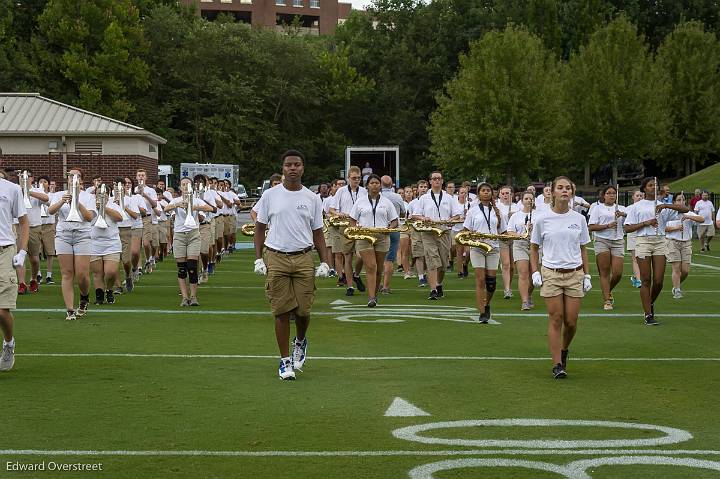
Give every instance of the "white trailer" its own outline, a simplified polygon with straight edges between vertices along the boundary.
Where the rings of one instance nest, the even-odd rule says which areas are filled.
[[[198,174],[203,174],[209,177],[215,177],[219,179],[230,180],[232,186],[234,187],[238,184],[239,174],[239,165],[223,164],[217,164],[207,163],[203,164],[199,163],[181,163],[180,168],[180,178],[192,178]]]
[[[399,168],[399,146],[347,146],[345,152],[345,168],[344,172],[345,176],[350,166],[358,166],[362,171],[368,163],[374,174],[381,176],[386,175],[391,176],[396,186],[400,187]]]

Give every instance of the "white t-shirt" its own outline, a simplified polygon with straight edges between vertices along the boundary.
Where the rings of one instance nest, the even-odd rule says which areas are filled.
[[[634,204],[629,208],[628,215],[625,220],[625,225],[635,225],[655,218],[655,206],[663,203],[643,199]],[[636,237],[653,236],[664,236],[665,232],[665,224],[675,211],[668,209],[663,209],[658,215],[658,223],[657,232],[655,226],[645,226],[636,231]]]
[[[700,200],[695,204],[694,211],[700,215],[704,217],[704,221],[700,224],[704,226],[713,224],[713,218],[715,210],[713,203],[707,200]]]
[[[338,213],[349,214],[351,211],[354,205],[360,197],[367,197],[367,190],[360,186],[356,192],[350,190],[350,186],[346,185],[337,191],[334,197],[334,201],[332,207],[336,209]]]
[[[522,209],[521,205],[519,208],[517,204],[511,202],[509,205],[507,205],[498,200],[496,203],[496,205],[500,211],[504,218],[507,223],[511,217],[511,215],[518,211]]]
[[[137,201],[134,200],[132,196],[128,196],[126,195],[123,200],[125,208],[130,210],[138,215],[140,214],[139,209],[137,206]],[[118,223],[118,227],[133,227],[136,220],[126,213],[128,219]],[[118,206],[118,211],[120,211],[120,207],[115,202],[115,198],[114,196],[110,199],[114,204]],[[140,224],[142,227],[142,223],[140,220]]]
[[[0,179],[0,246],[6,246],[16,244],[16,240],[12,225],[14,221],[27,214],[24,204],[22,189],[16,184],[4,179]]]
[[[325,214],[329,214],[329,209],[333,204],[333,196],[328,196],[322,199],[322,207],[323,211]]]
[[[133,211],[137,210],[138,214],[137,218],[133,220],[132,229],[143,229],[143,224],[142,220],[143,214],[140,210],[140,208],[146,208],[146,202],[144,198],[138,194],[133,195],[124,197],[127,204],[132,204],[131,208]]]
[[[463,209],[458,202],[456,198],[442,191],[436,195],[430,189],[426,194],[419,198],[417,203],[413,208],[413,215],[424,216],[436,220],[446,220],[457,215],[462,215]]]
[[[47,205],[47,203],[43,203],[38,199],[32,196],[28,195],[30,199],[31,204],[31,208],[26,210],[30,227],[40,226],[42,224],[41,209],[41,205]],[[34,192],[45,193],[41,188],[31,187],[29,192]]]
[[[198,211],[193,211],[195,222],[195,227],[189,227],[184,224],[187,217],[187,211],[181,207],[175,208],[174,231],[179,232],[188,232],[199,228]],[[179,205],[183,203],[183,198],[181,197],[175,198],[169,203],[172,205]],[[193,205],[198,205],[202,204],[199,199],[193,198]]]
[[[593,232],[596,237],[611,240],[616,240],[623,239],[623,225],[625,218],[622,216],[616,219],[615,214],[615,205],[609,206],[602,204],[594,203],[591,208],[588,224],[605,225],[617,220],[617,226],[613,229],[606,229],[595,231]],[[618,205],[618,210],[622,212],[626,211],[625,207],[621,205]]]
[[[392,221],[398,218],[397,210],[391,201],[387,198],[381,195],[379,196],[378,200],[371,201],[367,195],[365,195],[357,200],[350,213],[350,217],[357,221],[358,226],[370,227],[387,228]],[[373,212],[373,206],[375,207]]]
[[[216,201],[217,195],[215,190],[208,189],[204,192],[203,196],[203,200],[213,208],[217,208],[216,212],[204,212],[203,214],[205,217],[205,221],[209,221],[218,215],[219,208],[217,206]]]
[[[683,229],[682,230],[666,232],[666,237],[669,239],[684,241],[691,241],[692,237],[692,227],[693,221],[687,218],[686,214],[680,214],[677,212],[673,212],[672,219],[667,220],[666,227],[677,227],[682,225]]]
[[[159,222],[163,222],[167,221],[167,216],[164,210],[164,207],[169,204],[169,201],[162,195],[158,200],[157,204],[158,220]]]
[[[462,219],[466,219],[468,211],[473,207],[473,204],[467,196],[464,203],[460,203],[460,202],[456,196],[455,198],[462,211],[461,216]],[[459,232],[463,230],[464,224],[459,223],[452,226],[452,231]]]
[[[578,196],[574,196],[570,201],[571,206],[572,204],[572,209],[578,212],[579,213],[586,211],[586,207],[582,205],[588,204],[587,203],[582,197]]]
[[[87,222],[81,217],[82,221],[78,222],[67,222],[66,219],[70,211],[70,204],[64,203],[57,212],[57,222],[56,231],[85,231],[90,232],[91,226],[91,222]],[[88,210],[94,212],[96,217],[97,212],[96,205],[96,200],[95,196],[81,189],[78,196],[79,202]],[[61,201],[63,196],[68,192],[62,190],[61,192],[57,192],[54,198],[55,202]]]
[[[507,223],[505,217],[500,213],[500,221],[498,221],[498,216],[492,206],[485,206],[479,202],[468,211],[462,227],[472,231],[491,234],[504,233],[507,229]],[[484,241],[494,248],[499,248],[499,240],[488,240]]]
[[[151,224],[157,224],[158,220],[156,213],[149,200],[145,199],[140,193],[140,198],[142,198],[145,203],[145,208],[151,216]],[[157,194],[155,190],[151,187],[145,186],[144,189],[144,193],[155,201],[157,201]]]
[[[524,234],[527,226],[529,222],[534,220],[535,216],[531,217],[531,213],[526,213],[519,211],[511,216],[507,224],[507,232],[513,232],[519,234]]]
[[[299,191],[290,191],[281,184],[266,191],[263,195],[258,208],[258,222],[268,225],[269,230],[264,243],[268,247],[281,252],[291,252],[303,250],[314,245],[313,236],[313,231],[323,228],[322,215],[322,203],[319,197],[304,186]]]
[[[575,211],[570,210],[562,215],[549,210],[534,221],[533,230],[531,234],[531,243],[538,245],[543,249],[542,265],[548,268],[572,269],[582,265],[581,246],[591,242],[585,218]]]
[[[122,247],[119,233],[118,224],[113,220],[111,216],[106,214],[105,219],[108,227],[103,229],[96,226],[99,216],[95,217],[92,222],[91,237],[91,254],[97,256],[102,256],[117,253],[121,253]],[[111,209],[120,213],[120,209],[118,205],[109,200],[105,207],[106,211]]]

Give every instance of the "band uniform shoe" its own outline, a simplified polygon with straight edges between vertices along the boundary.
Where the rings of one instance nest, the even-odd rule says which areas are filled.
[[[403,277],[405,280],[414,278],[416,276],[412,273],[405,273]]]
[[[567,377],[567,373],[560,362],[553,367],[552,372],[554,378],[557,379],[563,379]]]
[[[105,298],[104,291],[101,289],[96,289],[95,294],[96,296],[95,305],[100,305],[104,304]]]
[[[705,246],[706,250],[707,251],[709,252],[710,251],[710,247],[708,242]]]
[[[50,285],[50,284],[54,284],[54,282],[53,278],[49,276],[45,278],[45,284]]]
[[[656,326],[660,324],[656,319],[655,319],[653,314],[648,314],[646,315],[645,316],[645,325],[652,326]]]
[[[700,252],[704,252],[706,251],[706,247],[704,246],[702,246],[700,250]]]
[[[614,297],[611,291],[609,294],[609,298],[610,302],[614,305],[615,304]]]
[[[381,288],[380,291],[381,294],[386,295],[391,294],[392,292],[390,288]]]
[[[522,302],[521,309],[523,311],[527,311],[531,309],[530,304],[527,302]]]
[[[432,289],[434,290],[431,290],[428,300],[435,300],[435,301],[439,299],[438,297],[438,293],[436,289]]]
[[[461,279],[464,278],[464,273],[461,271],[460,270],[457,274],[457,277]]]
[[[11,370],[14,364],[14,345],[11,346],[9,343],[4,343],[2,347],[2,351],[0,355],[0,371],[7,371]]]
[[[38,273],[35,278],[38,283],[41,283],[42,281],[42,275],[39,273]]]
[[[419,279],[419,283],[418,287],[427,287],[428,285],[428,281],[426,277],[424,277]]]
[[[196,297],[191,297],[189,301],[189,306],[194,307],[198,307],[199,305],[198,301]]]
[[[338,277],[337,287],[344,287],[346,284],[346,277],[344,273]]]
[[[491,316],[490,309],[489,305],[486,305],[484,311],[479,315],[479,319],[478,320],[480,324],[488,324]]]
[[[106,290],[105,295],[106,293],[106,300],[107,304],[113,304],[115,303],[115,299],[114,294],[112,290]]]
[[[348,287],[345,294],[347,296],[353,296],[354,294],[354,288],[352,287]]]
[[[359,292],[365,292],[366,289],[364,284],[360,276],[358,274],[357,276],[353,275],[353,280]]]
[[[376,307],[377,303],[377,299],[375,298],[370,298],[367,304],[367,307],[372,308]]]
[[[182,307],[189,307],[190,305],[190,300],[187,298],[183,298],[180,305]]]
[[[679,299],[683,298],[683,294],[680,288],[673,288],[672,291],[674,300],[675,299]]]
[[[606,300],[604,303],[603,309],[606,310],[613,310],[614,308],[613,304],[611,300]]]
[[[328,272],[328,277],[336,277],[337,275],[336,271],[334,269],[330,269],[329,274]]]
[[[68,321],[73,321],[77,319],[77,317],[75,311],[71,310],[69,310],[68,312],[67,310],[66,319]]]
[[[567,350],[561,350],[561,364],[563,369],[566,370],[567,370],[567,360],[569,355],[569,351]]]
[[[200,273],[198,276],[198,284],[205,284],[206,282],[206,280],[204,276],[204,273]]]
[[[125,280],[125,288],[128,293],[132,292],[134,287],[133,280],[131,277],[127,277]]]
[[[528,302],[528,304],[531,309],[534,308],[535,305],[533,301],[532,300],[531,298]]]
[[[81,299],[77,310],[76,312],[76,316],[79,317],[83,316],[87,313],[89,301]]]
[[[25,295],[27,292],[27,287],[25,283],[23,282],[18,285],[18,295]]]
[[[307,347],[308,343],[307,337],[302,341],[300,341],[296,338],[293,339],[293,351],[292,353],[293,369],[301,371],[304,365],[306,359]]]
[[[642,282],[634,276],[631,276],[630,280],[633,287],[638,288],[641,286]]]
[[[122,295],[124,292],[122,286],[119,286],[114,289],[114,294],[117,295]]]
[[[295,380],[295,373],[291,361],[283,361],[281,358],[278,373],[281,380]]]
[[[39,287],[38,283],[34,278],[32,281],[31,279],[29,290],[30,288],[31,293],[38,293],[39,291]]]
[[[511,299],[513,296],[513,292],[510,290],[505,290],[504,293],[504,299]]]
[[[215,263],[213,262],[209,262],[207,266],[207,270],[208,274],[214,274],[215,268]]]
[[[442,285],[437,285],[436,291],[437,289],[438,298],[440,298],[444,297],[444,294]]]

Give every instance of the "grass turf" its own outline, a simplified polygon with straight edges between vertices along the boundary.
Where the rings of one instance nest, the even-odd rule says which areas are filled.
[[[673,182],[671,188],[673,192],[679,192],[683,190],[688,198],[692,197],[695,189],[706,190],[710,192],[720,193],[720,163],[717,163],[696,172],[690,175]]]
[[[720,385],[717,339],[720,329],[720,299],[717,294],[720,254],[698,254],[682,300],[671,299],[669,276],[656,309],[662,326],[650,329],[642,324],[638,291],[628,286],[629,258],[624,280],[615,292],[616,310],[605,315],[594,266],[594,289],[584,298],[578,334],[571,348],[568,380],[552,381],[546,345],[546,322],[541,298],[532,314],[520,314],[518,297],[503,301],[501,293],[492,301],[494,319],[502,324],[484,326],[473,323],[474,283],[449,274],[445,283],[446,297],[438,303],[426,301],[428,290],[416,288],[416,280],[393,279],[393,295],[382,296],[376,310],[365,309],[366,294],[346,298],[333,279],[319,280],[309,337],[309,359],[297,382],[277,380],[276,345],[261,278],[252,274],[252,256],[246,249],[223,261],[209,285],[201,286],[199,309],[180,309],[173,264],[167,261],[153,274],[144,276],[134,293],[121,296],[115,305],[93,306],[87,316],[75,322],[64,321],[59,285],[43,286],[39,295],[19,297],[16,319],[17,356],[15,369],[1,376],[7,415],[3,426],[2,477],[18,474],[7,470],[7,463],[103,463],[103,472],[54,473],[67,477],[137,477],[372,478],[407,477],[410,469],[433,462],[460,459],[507,459],[563,464],[582,459],[625,455],[616,448],[607,452],[582,453],[587,447],[545,448],[541,451],[419,443],[393,437],[393,429],[439,421],[517,418],[564,419],[644,423],[689,431],[694,438],[679,444],[618,448],[681,458],[720,461],[720,418],[716,401]],[[452,439],[579,440],[644,439],[662,436],[661,432],[597,427],[490,427],[441,428],[422,435]],[[719,472],[686,467],[651,465],[596,466],[587,472],[594,478],[717,477]],[[435,473],[438,478],[493,477],[563,477],[549,472],[513,467],[469,468]],[[430,417],[384,417],[393,398],[400,397],[429,413]],[[21,477],[47,477],[48,472],[24,472]],[[706,451],[686,455],[672,450]],[[368,322],[402,318],[398,323]],[[358,323],[336,320],[345,315]],[[22,455],[18,450],[45,451]],[[642,359],[673,358],[665,362]],[[339,299],[351,305],[332,305]]]

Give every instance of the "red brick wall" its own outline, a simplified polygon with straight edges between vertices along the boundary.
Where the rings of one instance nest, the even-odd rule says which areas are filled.
[[[81,168],[87,181],[94,175],[100,174],[105,181],[111,181],[118,176],[130,176],[134,178],[137,169],[143,168],[147,171],[148,183],[154,183],[157,178],[157,170],[158,160],[140,155],[104,155],[67,153],[67,168],[77,167]],[[53,180],[63,183],[63,161],[62,154],[55,153],[46,155],[10,154],[0,154],[0,169],[10,168],[18,170],[25,168],[30,168],[36,177],[43,175],[47,175]]]

